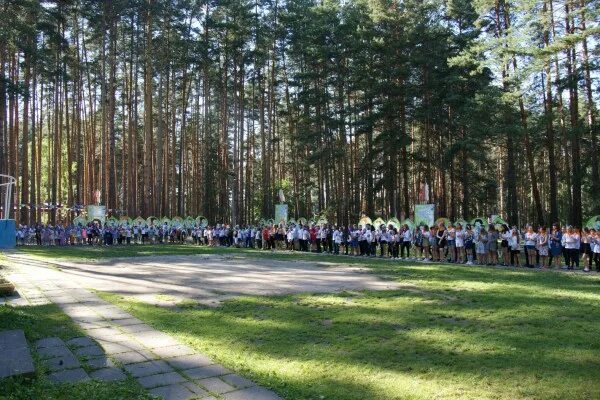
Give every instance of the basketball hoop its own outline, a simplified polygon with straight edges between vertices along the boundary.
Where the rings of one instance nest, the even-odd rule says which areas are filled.
[[[15,184],[16,186],[16,179],[13,177],[8,175],[0,174],[0,204],[4,204],[4,212],[0,214],[0,219],[8,220],[10,215],[12,194],[12,189]],[[4,198],[2,203],[2,194]]]

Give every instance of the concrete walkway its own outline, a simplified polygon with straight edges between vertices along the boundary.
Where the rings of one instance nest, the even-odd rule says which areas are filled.
[[[91,352],[89,356],[106,354],[132,376],[152,394],[170,400],[186,400],[192,398],[234,400],[273,400],[281,398],[270,390],[263,388],[215,363],[210,358],[179,342],[170,336],[154,329],[115,306],[101,299],[93,293],[83,288],[80,282],[68,274],[56,269],[14,261],[9,270],[9,279],[16,285],[21,297],[21,304],[39,305],[54,302],[82,328],[88,336],[94,339],[100,347],[94,345],[82,346],[83,351]],[[44,344],[37,343],[39,349],[43,348]],[[116,373],[114,369],[109,369],[110,373]]]

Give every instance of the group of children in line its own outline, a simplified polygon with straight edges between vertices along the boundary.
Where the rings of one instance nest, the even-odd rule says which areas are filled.
[[[529,225],[522,229],[505,225],[497,226],[490,224],[487,229],[483,225],[440,224],[429,227],[421,226],[412,229],[408,226],[381,225],[377,227],[369,224],[347,227],[330,225],[276,224],[260,226],[232,226],[225,224],[189,227],[162,225],[130,225],[112,226],[94,222],[86,225],[54,226],[50,225],[20,226],[17,232],[17,244],[57,245],[96,244],[106,245],[170,243],[244,247],[268,250],[285,250],[348,255],[397,259],[487,265],[520,266],[521,248],[524,252],[525,267],[561,267],[568,269],[579,268],[580,258],[585,262],[584,271],[590,271],[594,262],[596,270],[600,272],[600,230],[586,228],[582,230],[569,226],[562,228],[557,224],[553,224],[551,229]]]

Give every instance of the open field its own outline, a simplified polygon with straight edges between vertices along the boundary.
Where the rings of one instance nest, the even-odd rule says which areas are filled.
[[[351,289],[329,293],[306,293],[294,291],[277,295],[257,295],[248,293],[222,299],[215,308],[190,300],[175,301],[171,306],[157,305],[131,294],[102,290],[101,295],[156,328],[173,335],[231,369],[275,390],[286,399],[592,399],[600,397],[600,381],[596,378],[600,365],[600,339],[597,333],[600,320],[600,276],[515,269],[398,262],[325,256],[276,254],[228,250],[225,260],[231,270],[247,264],[285,270],[291,265],[312,264],[315,269],[340,271],[350,266],[349,273],[359,273],[396,286],[390,289],[376,290]],[[176,279],[183,264],[170,256],[152,259],[153,264],[165,261]],[[211,257],[224,258],[223,249],[216,254],[198,257],[198,274],[202,274],[203,263],[212,263]],[[94,263],[99,274],[112,263],[124,261],[106,259]],[[70,251],[69,258],[82,264],[86,249]],[[206,287],[214,283],[207,278]],[[140,258],[131,262],[144,263]],[[303,260],[292,264],[291,259]]]

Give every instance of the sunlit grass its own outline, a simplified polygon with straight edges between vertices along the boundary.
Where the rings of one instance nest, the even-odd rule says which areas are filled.
[[[370,261],[365,265],[407,286],[407,290],[350,292],[334,294],[257,297],[244,297],[228,300],[216,309],[200,306],[171,310],[106,293],[101,295],[159,329],[169,332],[235,370],[273,388],[287,399],[591,399],[599,397],[600,340],[597,332],[600,320],[600,310],[597,306],[600,293],[600,277],[441,265],[424,265],[388,266],[385,262]]]
[[[363,268],[384,278],[397,281],[403,289],[388,291],[351,291],[335,294],[253,297],[241,297],[226,301],[219,308],[210,308],[191,302],[167,309],[105,293],[101,295],[161,330],[171,333],[236,371],[274,389],[288,399],[600,399],[600,383],[596,376],[600,366],[600,339],[597,332],[600,320],[600,276],[537,271],[523,269],[413,263],[373,259],[191,246],[157,245],[104,248],[91,247],[45,248],[25,247],[21,251],[50,259],[78,259],[170,255],[219,254],[231,257],[265,258],[269,260],[308,261],[324,267],[341,264]]]

